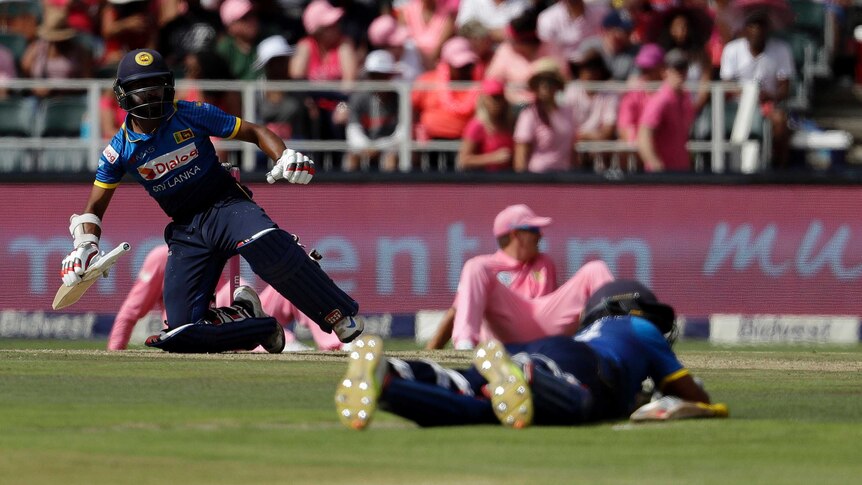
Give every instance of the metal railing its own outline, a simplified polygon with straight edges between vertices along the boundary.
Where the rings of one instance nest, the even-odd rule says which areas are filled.
[[[44,88],[85,93],[87,110],[84,121],[86,135],[79,137],[0,137],[0,152],[7,150],[69,150],[86,152],[86,159],[79,171],[96,171],[99,156],[111,134],[100,134],[99,99],[103,91],[111,89],[112,81],[104,79],[37,80],[14,79],[0,81],[0,87],[12,93],[24,93],[35,88]],[[440,85],[389,81],[327,82],[284,81],[189,81],[181,80],[177,82],[178,90],[194,87],[201,90],[235,91],[240,93],[242,101],[241,118],[257,122],[259,98],[263,92],[275,90],[294,93],[330,91],[342,93],[392,91],[398,94],[399,120],[412,122],[414,118],[410,95],[415,91],[434,89]],[[711,134],[709,140],[692,140],[688,146],[693,153],[710,156],[712,172],[724,172],[727,168],[725,161],[727,153],[740,148],[725,137],[725,100],[728,94],[741,92],[742,84],[728,82],[711,82],[708,87],[711,93]],[[401,129],[402,135],[397,143],[398,170],[402,172],[416,171],[414,155],[419,158],[418,171],[435,171],[442,170],[424,155],[436,152],[453,153],[458,151],[460,141],[433,140],[424,142],[412,139],[412,129]],[[335,166],[335,155],[352,149],[345,140],[289,140],[288,144],[297,150],[330,154],[323,157],[324,170]],[[576,148],[583,153],[607,154],[621,160],[630,160],[637,150],[626,141],[612,141],[602,142],[580,142]],[[236,153],[241,167],[247,171],[255,171],[258,148],[251,144],[226,140],[217,142],[217,149]],[[623,93],[632,89],[632,85],[624,82],[582,83],[585,88],[610,92]],[[631,162],[615,163],[610,157],[608,163],[595,166],[597,170],[603,167],[631,170],[634,166]],[[474,89],[475,83],[451,83],[448,87],[455,90]],[[20,169],[27,171],[47,170],[36,163]],[[692,93],[704,86],[692,83],[688,88]],[[654,90],[659,84],[655,83],[645,87]]]

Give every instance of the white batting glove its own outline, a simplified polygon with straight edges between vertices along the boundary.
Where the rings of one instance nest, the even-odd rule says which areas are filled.
[[[271,184],[280,179],[286,179],[289,183],[300,184],[308,184],[315,173],[315,166],[313,161],[308,156],[287,147],[276,162],[273,168],[267,175],[267,182]]]
[[[64,286],[72,286],[80,282],[86,270],[96,262],[103,254],[99,249],[98,245],[93,243],[84,243],[75,249],[67,256],[62,260],[61,275]]]

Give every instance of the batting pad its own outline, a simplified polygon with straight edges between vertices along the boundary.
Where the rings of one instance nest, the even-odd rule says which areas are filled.
[[[728,417],[728,409],[726,404],[720,403],[709,404],[705,403],[686,401],[674,396],[665,396],[639,408],[630,416],[630,420],[634,422],[659,421],[694,418],[703,418],[724,417]]]
[[[207,323],[193,323],[184,325],[147,340],[146,345],[150,347],[158,348],[168,352],[181,353],[216,353],[241,350],[252,350],[265,341],[276,331],[281,332],[281,327],[274,318],[248,318],[244,320],[216,325]]]
[[[237,251],[248,262],[253,271],[329,334],[332,330],[332,326],[345,317],[358,314],[358,304],[334,283],[315,261],[301,248],[290,234],[279,229],[264,234],[243,244]]]

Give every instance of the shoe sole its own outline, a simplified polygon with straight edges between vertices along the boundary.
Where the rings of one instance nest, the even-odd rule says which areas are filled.
[[[381,338],[376,336],[363,336],[353,342],[349,355],[348,369],[340,382],[334,398],[339,418],[342,424],[350,429],[361,430],[367,427],[375,413],[379,394],[379,388],[376,375],[377,367],[383,355],[383,343]]]
[[[502,344],[496,341],[490,341],[484,343],[477,348],[474,355],[474,366],[488,382],[488,389],[491,396],[493,411],[501,423],[505,426],[518,429],[526,427],[532,423],[533,413],[533,407],[531,394],[529,386],[518,366],[512,360]]]
[[[269,353],[274,354],[281,353],[284,351],[286,344],[286,340],[284,335],[284,331],[280,324],[276,323],[277,329],[274,334],[275,340],[274,342],[267,342],[260,345]]]

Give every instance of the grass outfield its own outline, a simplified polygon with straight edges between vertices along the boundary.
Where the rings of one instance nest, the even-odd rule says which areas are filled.
[[[346,363],[345,353],[311,353],[278,355],[242,354],[180,356],[142,349],[119,353],[103,353],[104,341],[62,342],[0,340],[0,484],[261,484],[265,483],[440,484],[572,484],[857,484],[862,473],[859,445],[862,440],[862,347],[803,347],[716,349],[701,343],[680,343],[680,358],[705,381],[714,400],[729,403],[731,419],[636,425],[621,422],[574,428],[531,428],[515,431],[492,425],[426,430],[386,413],[379,413],[368,431],[358,432],[340,427],[331,397]],[[468,358],[454,351],[416,352],[408,342],[385,342],[399,357],[432,356],[450,364],[464,364]]]

